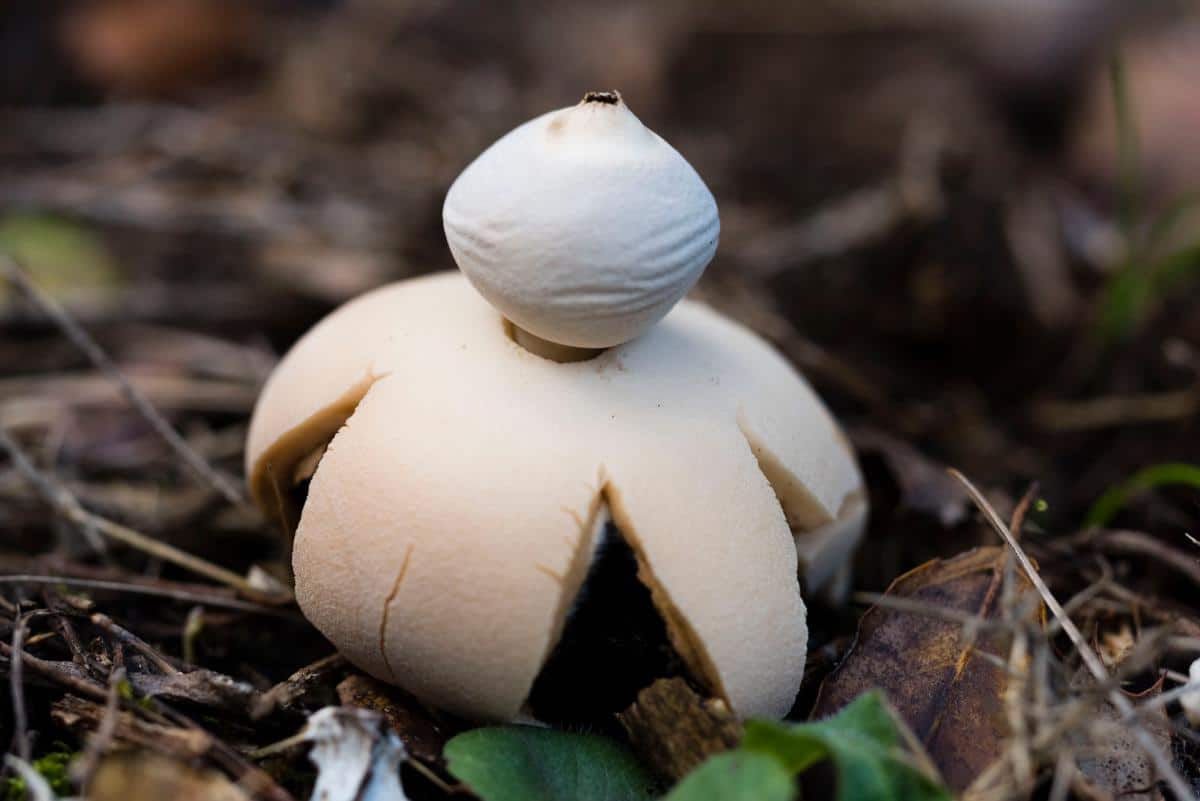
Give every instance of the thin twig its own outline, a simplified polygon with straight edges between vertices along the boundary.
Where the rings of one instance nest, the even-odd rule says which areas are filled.
[[[336,653],[320,659],[299,669],[286,679],[260,695],[251,706],[250,714],[252,719],[256,720],[266,716],[277,708],[288,709],[312,687],[322,682],[329,676],[347,666],[344,657]]]
[[[1070,639],[1093,677],[1103,685],[1112,680],[1101,660],[1087,642],[1083,635],[1061,606],[1005,523],[980,491],[960,472],[951,467],[949,474],[961,483],[993,528],[1013,551],[1027,575]],[[1180,800],[1193,796],[1184,780],[1175,769],[1169,756],[1164,754],[1147,731],[1136,723],[1130,726],[1131,733],[1153,764],[1160,777]],[[1115,686],[1106,693],[1112,705],[1125,717],[1132,718],[1136,716],[1135,706]]]
[[[10,283],[30,299],[96,367],[107,375],[127,400],[150,425],[183,462],[231,503],[238,506],[245,506],[247,502],[241,490],[230,480],[216,471],[199,453],[195,451],[134,385],[130,382],[93,338],[74,320],[63,306],[36,286],[12,256],[0,250],[0,268]]]
[[[100,613],[91,614],[90,620],[93,624],[109,633],[118,641],[135,649],[152,661],[159,670],[168,675],[177,675],[181,672],[152,647],[136,635],[112,621],[108,616]]]
[[[279,754],[310,742],[307,732],[303,730],[301,732],[245,753],[248,760],[257,761]]]
[[[1018,601],[1015,586],[1015,572],[1011,553],[1005,551],[1001,607],[1004,619],[1012,628],[1012,639],[1007,667],[1008,679],[1003,694],[1011,734],[1008,757],[1012,767],[1013,781],[1020,790],[1027,794],[1034,784],[1035,776],[1034,761],[1029,742],[1028,720],[1023,705],[1028,688],[1029,637],[1026,627],[1020,623],[1021,618],[1017,614]],[[1019,536],[1028,510],[1039,489],[1035,481],[1027,490],[1014,511],[1010,524],[1015,536]]]
[[[107,751],[113,741],[118,721],[118,711],[120,699],[119,688],[126,676],[124,668],[116,668],[109,674],[108,695],[101,720],[94,734],[88,738],[84,751],[79,761],[72,769],[72,775],[78,786],[86,788],[98,765],[100,757]]]
[[[60,585],[82,589],[138,594],[228,609],[278,617],[292,617],[292,613],[285,609],[220,596],[133,583],[51,575],[15,574],[0,577],[0,584],[30,584],[51,586]]]
[[[1010,529],[1016,539],[1020,539],[1023,529],[1024,524],[1028,511],[1037,495],[1039,490],[1039,483],[1033,482],[1028,488],[1022,497],[1013,513],[1010,524]]]
[[[66,687],[76,693],[101,702],[108,697],[104,687],[84,675],[81,668],[72,662],[61,663],[42,660],[22,650],[16,658],[35,672]],[[9,643],[0,641],[0,654],[8,657],[12,662],[15,653]]]
[[[103,535],[197,574],[234,588],[247,597],[270,602],[291,599],[271,596],[254,587],[247,579],[227,569],[167,544],[155,540],[128,527],[87,511],[73,494],[57,481],[37,469],[24,451],[4,428],[0,426],[0,449],[6,452],[15,467],[49,504],[70,520],[80,526],[90,526]]]
[[[1076,763],[1074,754],[1070,750],[1065,750],[1060,753],[1056,763],[1048,801],[1067,801],[1073,779],[1077,771]]]
[[[28,735],[28,721],[25,701],[22,670],[23,641],[27,627],[28,615],[17,616],[13,630],[9,671],[10,687],[13,706],[14,730],[14,742],[19,758],[27,763],[31,757],[31,746]]]
[[[1075,538],[1076,542],[1087,542],[1107,551],[1145,556],[1174,570],[1185,576],[1195,584],[1200,587],[1200,561],[1195,556],[1177,549],[1143,532],[1132,530],[1102,529],[1085,531]]]
[[[1146,715],[1147,713],[1161,709],[1186,695],[1196,692],[1196,687],[1185,683],[1170,690],[1163,691],[1141,703],[1135,709],[1135,714],[1127,720]],[[1126,718],[1122,718],[1120,722],[1127,722]]]

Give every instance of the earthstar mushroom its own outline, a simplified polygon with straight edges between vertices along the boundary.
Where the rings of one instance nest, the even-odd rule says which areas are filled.
[[[508,134],[471,164],[451,189],[445,207],[447,238],[463,273],[436,274],[383,287],[344,305],[306,334],[283,359],[263,390],[251,422],[246,459],[252,494],[264,509],[295,529],[293,558],[297,599],[306,616],[357,666],[383,680],[399,684],[425,701],[472,719],[507,720],[532,712],[531,703],[586,605],[609,603],[587,592],[609,546],[627,548],[646,599],[683,674],[744,716],[782,717],[794,700],[803,671],[807,634],[800,576],[812,590],[835,585],[862,530],[866,507],[854,454],[820,400],[787,362],[756,335],[697,302],[679,302],[714,254],[718,225],[713,197],[681,155],[639,123],[616,93],[590,93],[579,105],[541,116]],[[301,509],[292,486],[312,476]]]

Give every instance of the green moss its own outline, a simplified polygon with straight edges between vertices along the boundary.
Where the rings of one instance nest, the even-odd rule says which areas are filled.
[[[73,787],[68,772],[70,763],[79,754],[61,742],[55,742],[50,752],[32,761],[32,766],[47,782],[54,793],[60,796],[67,796],[73,794]],[[19,778],[8,778],[0,792],[0,801],[26,801],[29,794],[25,781]]]

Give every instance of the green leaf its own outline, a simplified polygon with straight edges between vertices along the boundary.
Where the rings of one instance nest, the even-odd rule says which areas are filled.
[[[119,289],[121,277],[102,240],[89,229],[60,218],[51,216],[16,214],[0,218],[0,250],[16,259],[39,288],[59,300],[69,299],[73,293],[84,292],[105,295]],[[0,303],[8,296],[8,285],[0,278]]]
[[[653,797],[654,781],[631,754],[612,740],[599,736],[570,733],[528,726],[499,726],[472,730],[456,736],[446,744],[444,751],[450,773],[485,801],[647,801]]]
[[[792,775],[780,761],[766,754],[744,751],[715,755],[690,774],[671,791],[664,801],[791,801],[796,798],[796,786]]]
[[[1163,463],[1143,469],[1124,482],[1107,490],[1091,507],[1085,520],[1085,526],[1105,526],[1123,508],[1132,496],[1143,491],[1166,485],[1182,485],[1200,489],[1200,467],[1185,463]]]
[[[861,696],[832,718],[812,723],[786,724],[758,721],[748,722],[741,749],[774,757],[792,773],[802,772],[815,763],[828,758],[832,763],[837,778],[837,801],[949,801],[951,794],[903,748],[899,726],[880,692],[871,692]]]

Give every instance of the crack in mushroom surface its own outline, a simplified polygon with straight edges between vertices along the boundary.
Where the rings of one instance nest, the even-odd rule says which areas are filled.
[[[855,543],[861,530],[861,480],[852,455],[819,399],[784,359],[750,332],[696,303],[683,302],[644,335],[586,361],[558,364],[526,351],[506,334],[504,319],[458,274],[438,274],[375,290],[334,312],[292,348],[264,389],[251,424],[246,466],[258,503],[269,509],[276,482],[328,439],[299,519],[293,554],[297,598],[307,616],[350,660],[379,678],[400,683],[424,700],[470,718],[505,720],[517,717],[558,640],[591,564],[599,499],[606,499],[614,522],[651,578],[646,581],[675,649],[693,674],[744,716],[782,717],[794,699],[803,670],[807,632],[797,573],[798,527]]]
[[[605,489],[599,514],[594,519],[586,545],[577,553],[577,561],[587,566],[586,576],[561,597],[570,604],[526,701],[526,710],[531,718],[555,724],[598,726],[634,701],[638,692],[660,678],[683,676],[702,688],[714,683],[700,672],[704,666],[689,667],[671,642],[687,634],[676,630],[674,638],[666,609],[660,609],[656,598],[655,579],[645,562],[613,522]]]

